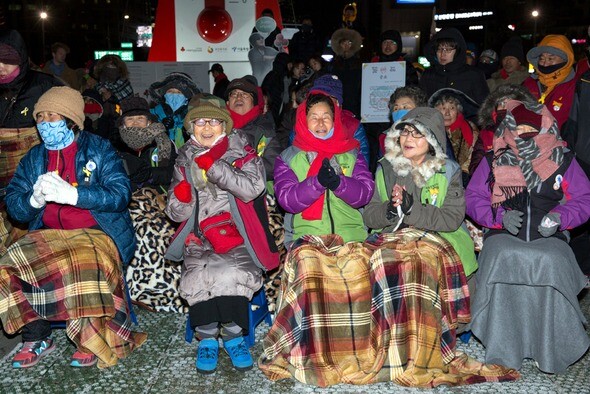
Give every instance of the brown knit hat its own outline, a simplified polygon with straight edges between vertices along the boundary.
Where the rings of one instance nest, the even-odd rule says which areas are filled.
[[[226,128],[225,130],[226,134],[230,134],[233,128],[233,121],[223,102],[214,96],[210,97],[204,95],[200,97],[195,96],[191,101],[191,105],[189,105],[189,110],[184,120],[184,128],[190,133],[192,133],[192,127],[191,122],[200,118],[213,118],[222,120],[226,122]]]
[[[85,117],[84,112],[84,101],[82,95],[77,90],[64,86],[57,87],[54,87],[45,92],[38,100],[33,111],[33,117],[36,117],[39,112],[47,111],[56,113],[72,120],[82,130],[84,127],[84,121]]]

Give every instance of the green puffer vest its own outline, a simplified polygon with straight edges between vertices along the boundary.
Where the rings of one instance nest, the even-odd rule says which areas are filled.
[[[460,258],[464,269],[465,275],[468,276],[477,270],[478,266],[474,250],[474,244],[464,224],[453,232],[436,232],[442,237],[448,241],[453,247]],[[421,204],[431,204],[441,208],[447,193],[448,185],[453,174],[447,172],[444,166],[441,171],[429,178],[426,184],[421,191]],[[376,187],[382,202],[389,200],[389,195],[388,190],[392,190],[393,185],[386,185],[383,171],[378,171],[376,175]]]
[[[332,191],[326,190],[322,215],[322,219],[310,221],[303,219],[301,212],[293,215],[293,223],[294,235],[293,240],[307,234],[316,235],[337,234],[341,236],[345,242],[354,241],[364,241],[367,236],[367,232],[364,226],[361,212],[357,209],[352,207],[339,198],[334,195]],[[293,156],[285,161],[294,172],[300,182],[307,178],[307,174],[311,165],[306,152],[294,147],[290,147],[296,151]],[[342,154],[338,154],[334,156],[341,169],[342,174],[350,177],[353,172],[356,161],[358,150],[353,150]]]

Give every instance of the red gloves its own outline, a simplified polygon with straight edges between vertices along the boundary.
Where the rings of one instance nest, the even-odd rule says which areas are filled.
[[[181,202],[185,203],[189,203],[191,200],[192,195],[191,197],[192,192],[191,191],[192,187],[191,186],[186,180],[182,180],[179,184],[175,186],[173,192],[177,199]]]
[[[194,159],[199,168],[204,169],[202,170],[208,171],[210,167],[214,164],[215,159],[210,156],[209,153],[206,153]]]
[[[206,171],[212,166],[214,162],[221,158],[228,148],[229,144],[228,138],[229,137],[225,136],[220,140],[213,146],[204,154],[196,158],[195,159],[195,163],[202,169]]]

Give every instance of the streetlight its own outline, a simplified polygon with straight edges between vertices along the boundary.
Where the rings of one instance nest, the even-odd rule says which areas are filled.
[[[43,11],[41,11],[39,15],[40,19],[41,19],[42,35],[42,61],[45,61],[45,31],[44,27],[45,21],[48,17],[48,16],[47,12]]]
[[[534,20],[533,40],[533,45],[536,45],[536,40],[537,24],[537,20],[539,15],[539,11],[537,10],[533,10],[531,13],[532,16]]]

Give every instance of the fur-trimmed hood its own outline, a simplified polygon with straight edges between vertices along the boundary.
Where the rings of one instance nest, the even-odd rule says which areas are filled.
[[[362,36],[356,30],[350,29],[342,28],[337,30],[332,34],[331,39],[331,45],[332,49],[336,55],[341,56],[347,58],[354,56],[361,48],[362,42]],[[350,50],[345,53],[341,49],[339,43],[343,40],[350,40],[352,43]]]
[[[500,86],[489,94],[482,104],[478,112],[478,124],[483,128],[490,127],[494,125],[493,113],[497,105],[503,101],[512,100],[516,100],[528,104],[532,104],[537,103],[537,100],[533,97],[528,89],[521,85],[508,84]]]
[[[446,135],[443,117],[439,111],[435,109],[426,107],[419,107],[412,110],[393,125],[387,133],[385,140],[385,147],[386,153],[383,158],[390,162],[395,172],[401,176],[406,176],[410,174],[416,186],[422,187],[426,184],[427,180],[443,167],[447,159],[446,150]],[[406,124],[410,124],[422,133],[434,151],[434,156],[428,153],[423,163],[416,168],[410,160],[404,157],[399,141],[400,133],[403,128]]]

